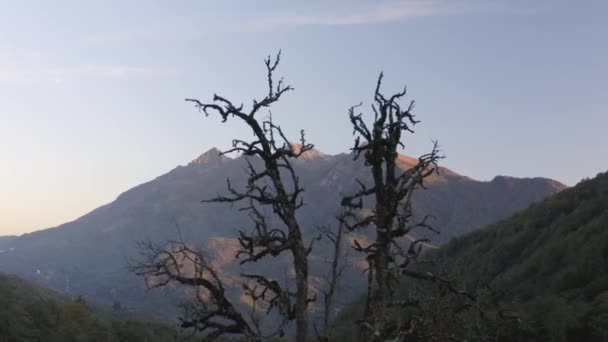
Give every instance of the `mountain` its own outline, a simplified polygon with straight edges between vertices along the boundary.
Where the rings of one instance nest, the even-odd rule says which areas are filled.
[[[0,251],[2,247],[7,244],[14,240],[17,237],[15,236],[0,236]]]
[[[239,275],[238,263],[233,262],[236,245],[236,230],[251,227],[249,217],[235,207],[216,204],[201,205],[200,201],[226,192],[226,179],[230,178],[235,188],[243,187],[245,159],[220,156],[218,149],[211,149],[185,166],[180,166],[157,178],[128,190],[111,203],[100,207],[76,220],[57,227],[22,235],[4,244],[5,253],[0,253],[0,271],[14,273],[49,287],[107,302],[119,301],[128,306],[147,308],[166,315],[176,315],[171,289],[146,292],[143,281],[127,272],[127,265],[138,258],[137,243],[143,241],[159,242],[179,238],[204,250],[215,262],[224,276]],[[543,178],[520,179],[505,177],[497,177],[489,182],[476,181],[442,167],[439,173],[430,177],[428,190],[419,192],[414,199],[414,212],[435,214],[435,227],[442,231],[441,235],[431,237],[435,243],[442,243],[450,238],[506,217],[510,214],[565,188],[561,183]],[[328,155],[313,150],[293,163],[306,190],[305,203],[299,214],[305,237],[309,239],[316,235],[316,225],[332,225],[338,212],[341,196],[353,193],[358,187],[356,179],[369,181],[369,172],[361,161],[354,161],[351,154]],[[328,251],[321,245],[312,257],[311,272],[317,276],[323,274],[325,265],[323,260]],[[270,275],[283,276],[288,270],[286,260],[275,260]],[[400,154],[398,164],[401,169],[408,169],[418,160]],[[356,286],[340,291],[345,300],[356,297],[361,290]],[[360,278],[360,270],[354,270],[350,276]],[[252,157],[252,165],[259,166],[260,161]]]
[[[528,335],[519,341],[606,341],[608,337],[608,172],[589,180],[584,180],[572,188],[565,190],[503,220],[452,240],[431,254],[440,255],[444,263],[443,267],[468,290],[479,288],[481,284],[489,284],[498,295],[497,299],[504,308],[510,308],[522,319]],[[353,319],[343,315],[339,320],[339,325],[347,332]],[[405,282],[400,292],[405,293],[409,284]],[[356,310],[358,306],[354,305],[349,311]]]

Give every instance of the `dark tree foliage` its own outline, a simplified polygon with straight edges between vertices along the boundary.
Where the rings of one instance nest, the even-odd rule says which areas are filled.
[[[440,252],[445,257],[447,266],[452,274],[459,274],[466,287],[472,289],[489,282],[497,295],[493,298],[519,315],[525,330],[524,341],[605,341],[608,337],[608,245],[608,173],[603,173],[592,179],[583,181],[572,188],[563,191],[505,220],[450,241]]]
[[[101,320],[93,315],[86,301],[81,298],[70,299],[61,297],[58,293],[42,289],[16,277],[0,275],[0,341],[17,341],[32,342],[44,341],[55,342],[66,341],[99,342],[139,342],[172,341],[176,340],[185,341],[194,340],[179,334],[176,330],[161,324],[119,320]]]

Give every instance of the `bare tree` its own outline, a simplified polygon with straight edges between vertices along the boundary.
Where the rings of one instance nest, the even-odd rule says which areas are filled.
[[[413,328],[411,321],[396,330],[391,325],[391,307],[414,305],[413,301],[399,301],[394,298],[395,286],[403,276],[426,280],[447,288],[452,291],[459,292],[452,284],[438,275],[417,270],[411,266],[416,262],[427,239],[411,237],[415,229],[426,229],[435,232],[430,223],[432,216],[428,215],[416,222],[412,210],[411,197],[417,189],[424,188],[424,181],[437,170],[437,162],[441,158],[436,142],[430,153],[420,156],[417,164],[405,171],[400,171],[397,166],[398,148],[403,147],[403,138],[406,133],[413,133],[413,128],[418,122],[413,115],[414,100],[404,107],[399,103],[406,94],[406,89],[389,97],[385,97],[381,91],[383,75],[380,74],[375,88],[374,103],[371,107],[374,114],[374,120],[368,125],[363,118],[363,114],[355,111],[361,104],[350,108],[349,117],[356,137],[353,151],[355,160],[363,157],[365,164],[371,170],[372,182],[369,186],[358,180],[360,188],[355,194],[343,198],[342,204],[347,210],[341,219],[349,230],[363,229],[369,227],[375,228],[375,239],[365,246],[355,239],[354,248],[365,255],[368,266],[368,288],[363,317],[360,321],[360,336],[362,341],[378,341],[393,340],[398,341]],[[365,215],[361,214],[365,202],[370,202],[372,207],[371,214]]]
[[[339,282],[347,265],[347,256],[343,249],[344,241],[344,237],[346,233],[343,222],[339,222],[337,229],[333,230],[326,227],[320,227],[321,235],[331,242],[332,255],[328,261],[329,265],[329,270],[324,279],[326,282],[325,287],[322,291],[323,295],[323,303],[322,326],[321,331],[315,324],[315,331],[318,342],[328,342],[330,333],[330,322],[334,316],[336,293],[339,287]]]
[[[260,288],[261,293],[273,293],[270,306],[286,307],[282,312],[286,320],[296,320],[296,341],[303,342],[307,340],[308,324],[308,305],[314,299],[309,296],[308,271],[308,256],[312,248],[312,242],[305,243],[300,225],[296,216],[297,210],[303,206],[303,189],[291,161],[312,149],[313,145],[307,143],[301,130],[299,146],[290,142],[280,127],[274,123],[271,116],[259,119],[260,111],[271,106],[293,88],[285,84],[282,79],[275,83],[273,75],[280,61],[280,51],[274,60],[269,56],[266,60],[268,92],[262,100],[254,100],[250,110],[245,110],[243,105],[236,105],[231,101],[216,94],[212,103],[204,103],[195,99],[185,99],[194,103],[201,112],[208,116],[212,114],[219,115],[223,122],[234,119],[244,122],[252,131],[254,138],[251,142],[234,138],[231,150],[222,153],[238,152],[247,157],[256,157],[264,163],[262,167],[256,167],[251,160],[247,158],[247,186],[242,190],[234,189],[229,179],[227,183],[228,195],[222,195],[203,202],[226,203],[245,202],[246,206],[240,210],[248,211],[255,229],[239,232],[240,249],[237,255],[242,264],[259,261],[268,256],[276,257],[285,253],[290,254],[295,275],[295,291],[283,287],[276,281],[259,274],[242,274],[243,277],[252,281]],[[263,208],[270,208],[280,224],[271,224],[264,214]]]
[[[353,248],[364,255],[367,262],[367,291],[363,315],[359,321],[359,337],[361,341],[401,342],[406,341],[468,341],[508,340],[511,332],[518,330],[518,318],[496,302],[496,294],[488,284],[479,284],[467,292],[439,259],[437,253],[423,253],[429,242],[428,238],[417,238],[421,230],[439,233],[431,224],[433,217],[429,215],[422,216],[414,215],[412,207],[412,197],[417,190],[425,188],[425,181],[438,170],[438,162],[442,157],[435,141],[430,152],[419,157],[417,163],[405,171],[397,167],[398,149],[405,147],[403,141],[406,134],[413,133],[413,128],[418,122],[413,114],[414,100],[404,107],[400,103],[406,94],[406,89],[387,98],[381,91],[383,75],[379,74],[372,103],[373,121],[367,125],[362,114],[355,111],[362,104],[349,108],[349,117],[356,136],[353,151],[355,161],[361,157],[370,171],[372,182],[368,185],[358,179],[359,190],[351,196],[342,197],[342,205],[346,209],[340,219],[349,231],[372,228],[375,235],[371,242],[363,243],[355,239]],[[398,292],[396,286],[408,278],[409,295]]]
[[[262,274],[241,273],[244,293],[250,299],[251,311],[241,310],[232,302],[217,272],[203,255],[181,242],[171,242],[165,246],[142,245],[146,260],[132,268],[136,274],[146,277],[148,286],[152,288],[165,286],[172,282],[196,288],[197,301],[186,307],[186,313],[182,320],[182,326],[200,331],[210,340],[226,334],[236,334],[256,342],[275,336],[283,336],[286,325],[295,320],[296,342],[306,342],[309,328],[308,306],[315,298],[310,295],[308,258],[316,239],[305,241],[296,213],[303,205],[303,189],[292,162],[314,147],[306,142],[304,132],[300,131],[300,144],[291,143],[280,127],[273,122],[271,114],[260,119],[261,111],[270,107],[293,88],[281,80],[275,82],[274,73],[280,61],[280,51],[275,58],[266,58],[268,92],[263,99],[254,101],[248,110],[217,94],[209,104],[196,99],[187,99],[206,115],[219,115],[223,121],[238,120],[246,124],[254,135],[251,141],[234,139],[231,148],[221,154],[239,152],[245,157],[247,177],[244,188],[239,190],[227,179],[227,194],[203,201],[203,203],[244,203],[240,210],[247,212],[253,224],[252,229],[239,231],[239,248],[236,255],[242,265],[259,262],[269,257],[287,256],[295,273],[295,289]],[[382,73],[377,82],[373,104],[374,120],[368,127],[361,114],[354,111],[361,105],[350,108],[349,115],[356,137],[353,151],[355,160],[362,157],[371,172],[373,183],[369,186],[358,180],[360,188],[356,193],[342,199],[343,212],[340,216],[338,229],[335,233],[326,229],[321,232],[332,243],[333,253],[324,296],[323,332],[317,334],[320,341],[329,341],[329,330],[339,278],[345,266],[341,262],[343,236],[348,231],[374,227],[375,239],[366,245],[354,240],[354,249],[364,254],[368,264],[367,293],[363,317],[359,320],[361,341],[401,341],[407,336],[416,336],[418,326],[428,325],[429,320],[417,318],[396,322],[390,316],[395,307],[414,307],[426,312],[431,312],[417,299],[395,299],[395,287],[403,276],[434,283],[441,289],[474,301],[474,296],[460,290],[443,276],[414,267],[427,240],[412,238],[415,229],[435,230],[430,226],[431,215],[415,221],[411,203],[413,193],[424,186],[424,181],[437,170],[437,162],[441,158],[436,142],[431,152],[420,157],[417,164],[407,170],[399,172],[396,161],[403,134],[410,132],[417,122],[412,114],[413,100],[406,109],[398,103],[406,94],[405,90],[387,98],[380,92]],[[277,314],[280,318],[275,328],[263,334],[258,311]],[[372,202],[372,214],[362,215],[365,202]]]
[[[226,334],[235,334],[244,336],[249,341],[255,342],[262,341],[262,334],[253,315],[249,317],[240,312],[228,298],[225,287],[217,273],[208,261],[198,251],[194,250],[181,241],[170,241],[165,244],[157,246],[149,242],[141,242],[139,248],[145,260],[131,267],[132,271],[137,275],[145,277],[147,287],[151,289],[163,287],[171,283],[175,283],[195,288],[196,301],[186,305],[184,315],[181,319],[181,327],[185,329],[192,329],[203,334],[205,340],[212,341]],[[256,302],[260,299],[254,295],[252,299]]]

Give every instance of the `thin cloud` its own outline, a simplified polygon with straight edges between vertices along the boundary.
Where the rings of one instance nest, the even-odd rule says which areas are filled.
[[[135,76],[170,76],[173,72],[167,69],[139,67],[116,65],[92,65],[89,64],[85,65],[81,65],[65,67],[53,68],[48,70],[49,74],[64,77],[76,76],[85,77],[97,77],[120,78]]]
[[[106,65],[84,64],[85,65],[63,66],[33,65],[22,65],[0,66],[0,83],[6,83],[18,85],[24,85],[44,82],[61,83],[77,78],[100,78],[115,79],[133,77],[167,77],[175,75],[175,70],[169,69],[157,68],[139,67],[116,65]]]
[[[277,15],[260,19],[253,22],[250,28],[261,30],[270,30],[278,27],[291,26],[309,26],[313,25],[320,26],[361,25],[368,24],[392,22],[409,18],[446,15],[456,13],[457,7],[453,6],[459,1],[446,2],[448,1],[434,1],[405,1],[389,3],[385,2],[375,6],[360,7],[353,10],[343,10],[338,12],[328,13],[301,14],[295,15],[289,14]]]

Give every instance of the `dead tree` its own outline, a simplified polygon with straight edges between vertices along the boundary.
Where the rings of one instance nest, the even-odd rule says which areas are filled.
[[[343,198],[342,203],[346,210],[342,220],[349,230],[364,229],[370,227],[375,228],[375,238],[368,246],[355,241],[355,250],[364,254],[368,265],[368,288],[363,317],[360,321],[360,336],[362,341],[375,341],[396,340],[413,327],[410,325],[402,327],[399,333],[389,329],[391,307],[398,305],[406,306],[413,303],[395,301],[394,294],[395,286],[404,275],[410,277],[427,280],[456,291],[450,284],[442,278],[433,274],[419,271],[411,267],[419,256],[426,239],[416,239],[410,240],[415,229],[427,229],[435,231],[430,224],[431,216],[427,215],[421,220],[415,221],[412,211],[411,199],[416,190],[424,187],[424,180],[437,171],[437,162],[441,158],[436,142],[430,153],[420,156],[417,164],[404,172],[397,168],[398,148],[403,147],[403,138],[406,133],[413,133],[413,128],[418,122],[412,112],[414,105],[413,100],[404,108],[400,103],[406,94],[406,89],[389,97],[385,97],[381,91],[383,75],[380,74],[375,88],[374,103],[371,107],[374,114],[374,120],[368,125],[365,121],[362,114],[355,111],[362,104],[349,108],[349,118],[354,130],[355,143],[352,149],[355,161],[362,157],[372,176],[372,185],[367,185],[358,180],[360,188],[355,194]],[[363,216],[364,202],[371,202],[371,214]]]
[[[389,341],[393,342],[414,341],[478,341],[499,340],[518,327],[518,318],[510,314],[496,302],[496,294],[488,284],[479,284],[472,292],[463,290],[444,267],[437,268],[438,264],[429,253],[422,253],[429,240],[425,238],[416,238],[418,229],[438,233],[431,225],[432,215],[414,216],[412,205],[412,196],[417,190],[425,188],[425,180],[438,171],[438,162],[442,157],[435,141],[431,152],[419,157],[416,165],[406,170],[397,168],[398,148],[404,148],[404,135],[414,133],[413,128],[418,122],[413,114],[414,100],[403,108],[400,102],[406,95],[406,89],[389,97],[384,96],[381,91],[383,75],[380,73],[374,93],[373,121],[367,125],[362,113],[356,113],[359,105],[349,108],[349,116],[356,139],[352,149],[355,161],[361,157],[370,171],[372,182],[368,185],[358,179],[359,191],[342,199],[342,206],[346,209],[340,220],[349,231],[372,228],[375,234],[371,242],[363,244],[355,239],[353,248],[364,255],[368,264],[367,293],[363,316],[358,322],[360,326],[359,335],[361,341]],[[424,286],[419,294],[396,298],[396,285],[408,278],[409,289],[415,289],[418,282]]]
[[[204,335],[204,340],[212,341],[226,334],[240,335],[253,342],[261,342],[263,338],[260,328],[253,315],[247,316],[240,312],[234,304],[230,301],[220,278],[209,262],[197,251],[189,247],[182,242],[170,241],[165,244],[157,246],[149,242],[142,242],[139,247],[144,260],[130,267],[132,271],[137,275],[145,277],[147,287],[151,289],[163,287],[173,283],[183,285],[195,289],[196,301],[189,303],[185,308],[184,316],[180,319],[182,328],[191,329]],[[262,299],[254,293],[247,293],[254,303]]]
[[[219,95],[214,95],[212,103],[205,103],[195,99],[185,99],[196,104],[198,109],[206,115],[219,115],[223,122],[233,119],[240,120],[250,128],[255,138],[251,141],[233,139],[232,148],[222,153],[239,153],[251,159],[247,159],[247,185],[241,190],[234,188],[229,179],[227,183],[228,195],[222,195],[203,202],[224,203],[245,203],[244,211],[248,211],[254,224],[254,229],[250,231],[241,230],[239,238],[240,248],[237,257],[241,259],[241,264],[259,261],[268,256],[276,257],[285,253],[290,254],[295,274],[296,291],[284,288],[275,281],[258,274],[243,274],[242,276],[252,281],[265,293],[273,293],[274,296],[270,303],[288,307],[283,313],[286,320],[296,320],[296,341],[303,342],[307,340],[308,324],[307,306],[313,299],[309,297],[308,278],[308,256],[311,251],[312,243],[305,243],[300,225],[296,216],[297,210],[303,206],[303,189],[292,165],[292,160],[312,149],[313,145],[307,143],[301,130],[299,146],[290,142],[280,127],[273,122],[271,115],[261,119],[262,111],[277,102],[287,92],[294,89],[290,86],[285,84],[282,79],[275,83],[274,73],[280,61],[280,51],[274,60],[268,56],[266,60],[268,92],[262,100],[254,100],[250,109],[246,110],[242,104],[236,105],[231,101]],[[280,223],[276,226],[270,223],[263,213],[263,208],[270,208]],[[254,166],[252,159],[261,160],[263,164],[261,168]]]
[[[326,227],[320,227],[321,235],[331,242],[332,255],[328,261],[329,265],[329,270],[324,278],[326,282],[325,287],[322,291],[323,295],[323,303],[322,326],[320,332],[316,324],[314,327],[318,342],[326,342],[330,341],[330,325],[335,307],[336,292],[339,287],[339,282],[347,265],[347,256],[343,250],[345,231],[344,225],[341,221],[335,231]]]

